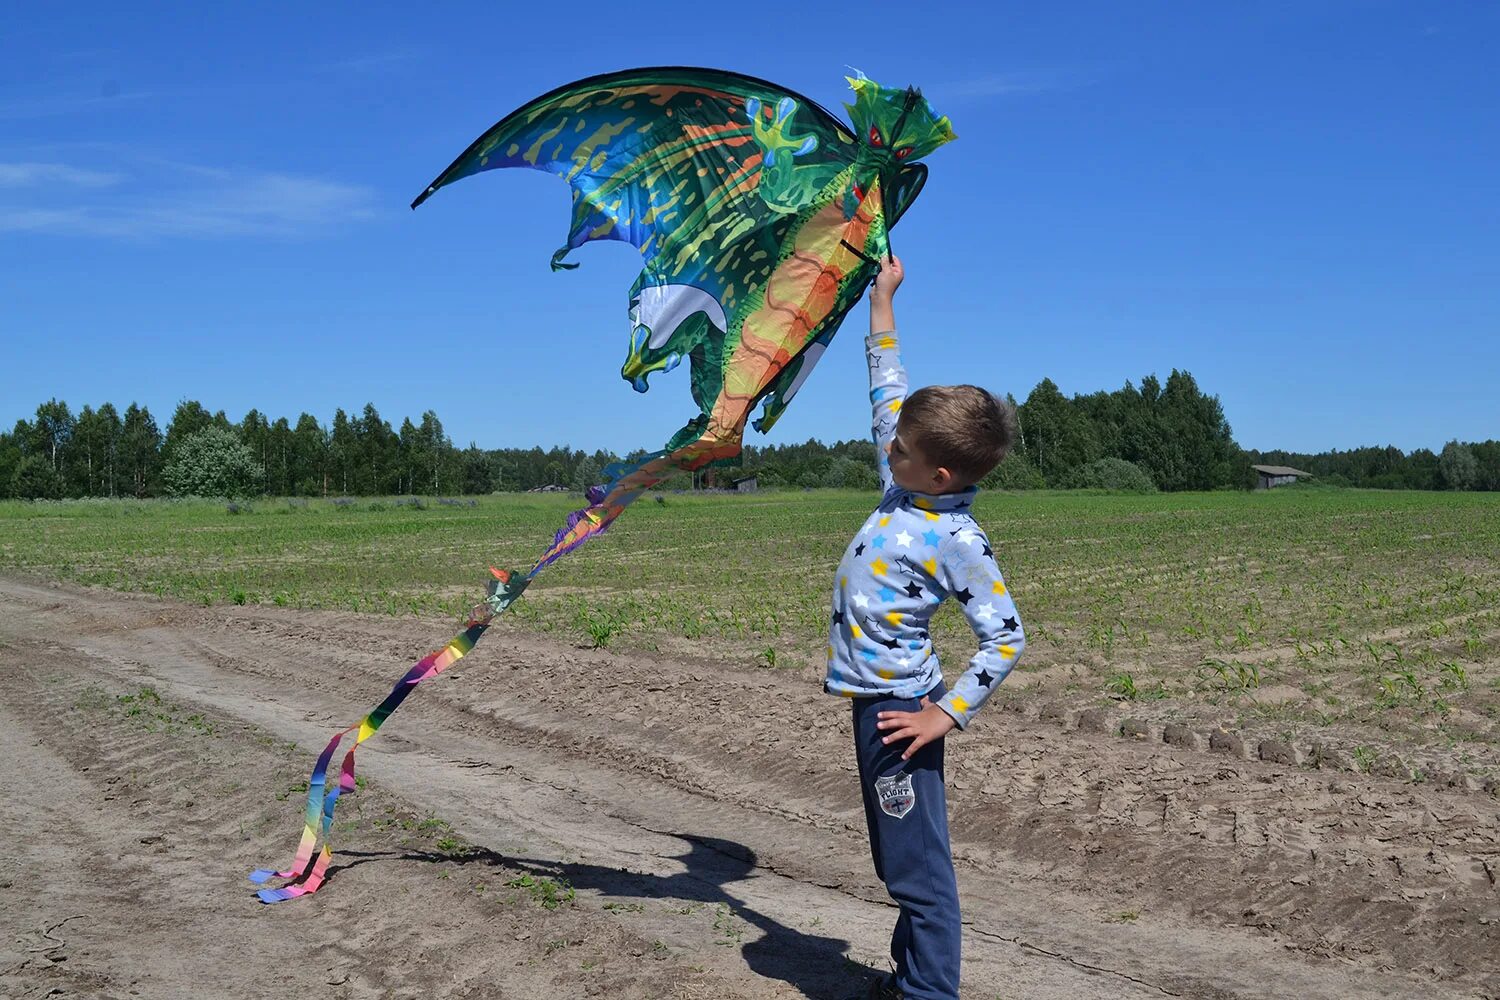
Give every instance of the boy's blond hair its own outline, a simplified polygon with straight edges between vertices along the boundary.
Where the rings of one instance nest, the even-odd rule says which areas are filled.
[[[910,394],[900,409],[899,428],[934,466],[948,468],[965,487],[977,482],[998,465],[1012,447],[1017,433],[1016,411],[1012,404],[977,386],[965,384],[954,386],[927,386]]]

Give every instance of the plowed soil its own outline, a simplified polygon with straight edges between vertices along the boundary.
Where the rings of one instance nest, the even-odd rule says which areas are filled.
[[[859,992],[884,960],[894,911],[871,870],[851,752],[847,706],[821,694],[813,672],[717,665],[711,647],[671,659],[576,648],[499,624],[463,662],[423,685],[361,751],[362,788],[341,804],[333,875],[317,896],[266,907],[243,876],[254,867],[289,864],[299,831],[303,780],[326,739],[377,702],[411,662],[452,635],[453,622],[253,607],[212,608],[10,578],[0,582],[0,994],[7,997],[840,998]],[[978,998],[1492,997],[1500,994],[1500,817],[1486,789],[1245,758],[1243,754],[1079,730],[1075,718],[995,709],[949,743],[950,804],[965,923],[964,996]]]

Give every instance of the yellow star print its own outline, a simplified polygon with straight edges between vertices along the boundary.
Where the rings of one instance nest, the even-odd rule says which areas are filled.
[[[884,560],[877,557],[871,564],[871,570],[877,576],[883,576],[887,571],[889,567]]]

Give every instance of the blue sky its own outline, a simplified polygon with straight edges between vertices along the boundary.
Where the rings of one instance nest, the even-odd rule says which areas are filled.
[[[194,398],[237,419],[253,406],[276,416],[375,405],[392,423],[434,407],[457,444],[655,448],[694,411],[682,368],[638,396],[617,374],[627,343],[626,294],[640,261],[626,244],[593,244],[574,254],[580,270],[552,274],[547,261],[567,229],[567,186],[539,172],[499,170],[460,182],[412,213],[407,203],[475,137],[512,108],[570,79],[635,65],[706,64],[766,77],[839,109],[848,65],[890,84],[920,86],[961,137],[928,158],[932,180],[893,236],[910,275],[896,302],[913,384],[972,381],[1022,397],[1045,375],[1071,395],[1182,367],[1221,398],[1241,445],[1311,450],[1372,444],[1439,448],[1446,440],[1500,437],[1500,90],[1493,82],[1500,4],[1294,3],[879,5],[799,3],[795,19],[764,5],[555,3],[546,14],[493,3],[412,5],[6,5],[0,37],[0,427],[54,395],[74,405],[143,402],[164,422],[179,399]],[[868,433],[859,307],[769,440],[846,439]]]

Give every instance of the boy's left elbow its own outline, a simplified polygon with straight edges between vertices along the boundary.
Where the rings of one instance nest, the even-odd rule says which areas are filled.
[[[1026,647],[1026,640],[1024,631],[1017,629],[1016,631],[1002,638],[999,645],[1001,654],[1007,664],[1012,664],[1020,658]]]

